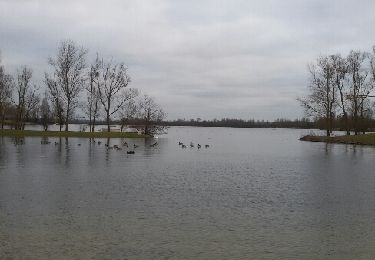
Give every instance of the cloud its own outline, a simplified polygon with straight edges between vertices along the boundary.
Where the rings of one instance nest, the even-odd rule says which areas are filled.
[[[14,71],[21,63],[33,67],[37,80],[43,76],[43,72],[48,69],[46,58],[54,55],[59,41],[69,38],[88,48],[90,52],[89,61],[93,60],[96,52],[127,64],[132,78],[132,86],[150,94],[165,108],[170,118],[218,118],[226,116],[241,118],[263,118],[271,120],[280,117],[294,118],[304,115],[295,99],[306,91],[307,71],[305,66],[319,55],[340,52],[346,53],[351,49],[369,49],[373,44],[375,18],[372,14],[375,4],[371,1],[328,1],[266,0],[262,1],[228,0],[185,1],[177,0],[122,1],[118,0],[102,1],[95,0],[73,1],[52,1],[42,0],[14,1],[0,0],[0,46],[4,63],[10,71]]]

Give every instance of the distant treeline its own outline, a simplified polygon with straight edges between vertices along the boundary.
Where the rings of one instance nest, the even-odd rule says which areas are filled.
[[[278,119],[274,121],[256,120],[252,119],[248,120],[227,118],[219,119],[208,120],[192,119],[188,120],[180,119],[172,121],[162,121],[167,126],[190,126],[213,127],[223,127],[246,128],[300,128],[304,129],[315,128],[318,126],[317,122],[311,120],[307,118],[297,119],[293,120],[283,119]]]

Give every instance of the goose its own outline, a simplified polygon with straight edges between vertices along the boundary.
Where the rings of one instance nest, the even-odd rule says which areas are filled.
[[[208,146],[206,143],[205,148],[209,148],[209,144]]]
[[[182,142],[178,142],[178,145],[183,145],[183,143]]]
[[[201,147],[200,143],[199,145],[198,143],[197,148],[200,149]]]
[[[182,148],[186,148],[186,145],[182,144],[181,147]]]
[[[101,145],[101,141],[98,141],[98,145]]]
[[[192,141],[190,144],[191,149],[193,146],[194,148],[194,145]]]
[[[127,154],[135,154],[135,151],[127,151]]]

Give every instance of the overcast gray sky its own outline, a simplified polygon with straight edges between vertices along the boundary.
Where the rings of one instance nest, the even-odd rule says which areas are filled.
[[[339,52],[346,54],[351,49],[369,50],[375,43],[375,1],[329,0],[304,1],[300,0],[264,0],[260,1],[240,0],[105,0],[67,0],[63,1],[43,0],[0,0],[0,46],[4,65],[13,73],[19,65],[28,65],[34,69],[36,81],[40,80],[47,67],[47,58],[55,54],[59,41],[69,38],[89,49],[88,61],[93,61],[96,51],[102,55],[127,64],[132,80],[131,86],[151,95],[161,104],[168,114],[169,119],[201,117],[207,119],[227,117],[264,119],[271,120],[278,118],[294,118],[303,116],[303,112],[295,98],[305,93],[308,75],[306,66],[319,55]]]

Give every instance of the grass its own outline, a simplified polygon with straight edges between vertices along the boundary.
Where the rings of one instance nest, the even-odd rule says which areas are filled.
[[[334,143],[345,144],[366,145],[375,145],[375,133],[370,133],[368,134],[355,135],[345,136],[338,136],[332,137],[322,136],[318,136],[308,135],[301,138],[299,139],[303,141],[317,142]]]
[[[137,133],[117,132],[96,132],[92,133],[88,132],[64,131],[42,131],[26,130],[22,130],[4,129],[0,131],[0,136],[21,137],[69,137],[92,138],[145,138],[149,136],[145,135],[138,135]]]

